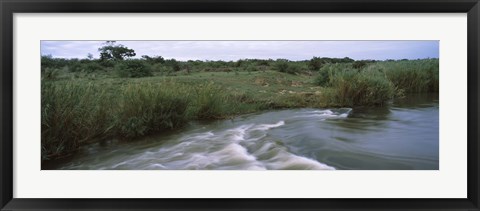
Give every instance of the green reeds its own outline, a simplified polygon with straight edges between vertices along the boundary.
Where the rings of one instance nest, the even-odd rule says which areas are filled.
[[[439,59],[425,59],[423,60],[411,60],[407,61],[387,62],[379,63],[375,64],[370,68],[381,69],[383,70],[387,77],[397,88],[402,89],[407,93],[414,93],[439,92]]]
[[[218,86],[212,83],[208,83],[204,84],[201,84],[194,87],[193,98],[194,103],[192,107],[193,116],[197,119],[217,119],[222,118],[226,105],[223,103],[226,102],[226,95],[223,94],[223,90]]]
[[[161,131],[181,127],[187,120],[186,112],[190,101],[183,87],[172,83],[164,84],[140,83],[138,84],[130,84],[122,88],[120,92],[121,96],[117,99],[118,105],[116,109],[112,112],[116,122],[117,136],[123,138],[134,138]]]
[[[89,84],[77,84],[61,83],[42,81],[42,121],[41,125],[42,129],[42,157],[46,158],[63,154],[65,152],[74,150],[81,144],[86,141],[107,136],[112,128],[112,121],[109,109],[111,105],[105,93],[100,87]]]
[[[326,87],[330,87],[327,92],[325,98],[329,101],[338,106],[354,106],[377,105],[383,105],[393,98],[401,96],[405,93],[423,93],[432,92],[434,93],[439,91],[439,59],[424,59],[422,60],[390,61],[373,63],[360,68],[355,68],[350,64],[326,64],[319,70],[319,74],[315,80],[316,84]]]
[[[191,85],[165,81],[159,83],[145,82],[129,82],[123,85],[113,84],[97,84],[69,81],[56,82],[42,81],[42,158],[47,159],[71,152],[75,150],[84,143],[97,139],[117,138],[130,140],[150,134],[182,127],[190,120],[197,119],[213,119],[224,118],[229,116],[256,110],[244,102],[249,97],[242,95],[225,93],[220,86],[210,83],[195,84]]]
[[[335,90],[332,94],[333,99],[330,99],[336,104],[341,106],[376,105],[383,105],[393,98],[395,94],[395,86],[388,80],[386,80],[385,76],[379,72],[371,71],[366,71],[358,72],[354,70],[344,70],[333,75],[330,82],[333,89]]]

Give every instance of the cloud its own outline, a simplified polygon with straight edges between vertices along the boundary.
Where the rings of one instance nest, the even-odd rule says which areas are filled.
[[[322,57],[334,57],[338,58],[349,57],[355,59],[374,59],[378,60],[391,59],[396,59],[439,58],[439,41],[118,41],[118,43],[134,49],[138,58],[142,55],[156,56],[162,56],[166,58],[174,58],[180,60],[234,60],[248,58],[269,59],[283,58],[293,60],[303,60],[312,58],[313,56]],[[61,58],[85,58],[89,52],[97,58],[99,57],[98,48],[102,46],[103,41],[41,41],[41,48],[42,55],[50,55]]]

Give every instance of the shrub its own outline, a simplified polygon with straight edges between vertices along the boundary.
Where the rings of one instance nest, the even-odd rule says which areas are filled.
[[[41,56],[41,70],[42,72],[46,70],[46,68],[60,69],[66,66],[72,61],[76,61],[77,60],[73,59],[70,61],[66,59],[60,58],[54,58],[50,55],[43,55],[45,56]]]
[[[147,55],[142,55],[142,58],[147,62],[150,64],[161,64],[165,63],[165,59],[161,56],[157,56],[151,57]]]
[[[247,71],[250,72],[254,72],[258,71],[258,68],[255,66],[253,65],[251,65],[247,67]]]
[[[85,72],[90,73],[102,70],[104,68],[101,65],[96,62],[89,62],[84,65],[84,68]]]
[[[324,64],[324,60],[320,59],[322,58],[316,57],[312,57],[314,58],[310,59],[308,65],[311,70],[316,71],[320,69],[323,65]]]
[[[240,60],[242,59],[239,60],[234,63],[234,67],[242,67],[242,66],[244,62],[244,60]]]
[[[283,72],[291,74],[295,74],[300,72],[302,69],[299,64],[296,64],[287,60],[283,60],[283,59],[281,60],[277,60],[275,64],[275,69],[279,71],[279,72]]]
[[[100,60],[99,63],[101,66],[109,68],[107,67],[114,67],[116,63],[114,61],[110,60]]]
[[[47,55],[49,56],[41,56],[41,70],[42,72],[45,71],[46,68],[51,68],[55,67],[55,62],[51,55]]]
[[[330,69],[328,68],[323,68],[319,69],[317,77],[315,79],[315,84],[316,84],[320,86],[328,86],[328,85],[330,81]]]
[[[356,70],[352,68],[351,64],[345,63],[326,63],[328,64],[324,64],[318,71],[318,75],[315,79],[315,83],[320,86],[327,86],[331,85],[331,79],[334,74],[345,71],[353,71],[357,72]]]
[[[165,62],[165,66],[166,65],[172,68],[173,71],[176,72],[181,70],[181,66],[180,66],[179,62],[174,59],[168,59],[170,60],[165,60],[164,64]]]
[[[287,68],[288,70],[289,65],[287,60],[277,60],[275,64],[275,69],[280,72],[287,72]]]
[[[131,77],[129,78],[143,77],[152,76],[152,73],[150,68],[141,61],[139,60],[126,60],[122,62],[116,67],[118,73],[120,77]]]
[[[101,65],[95,62],[82,63],[76,62],[77,63],[72,63],[68,68],[69,71],[72,72],[81,72],[90,73],[98,71],[102,69],[103,69]]]
[[[357,69],[361,69],[367,65],[368,64],[364,61],[356,61],[352,64],[353,68]]]
[[[345,70],[332,75],[331,83],[333,89],[332,100],[340,106],[379,105],[383,105],[393,98],[395,95],[395,87],[390,81],[386,79],[384,75],[378,72],[370,71],[364,71],[360,72],[349,70]]]
[[[60,71],[59,69],[51,68],[46,68],[42,73],[42,79],[47,80],[55,80],[57,79],[59,75],[59,71]]]
[[[288,66],[286,70],[286,73],[292,74],[296,74],[300,72],[302,71],[300,70],[302,70],[300,66],[296,64],[288,64]]]
[[[83,64],[82,66],[80,63],[74,63],[68,66],[68,70],[71,72],[81,72],[83,68]]]
[[[270,64],[268,60],[259,60],[258,63],[258,65],[263,66],[269,66]]]

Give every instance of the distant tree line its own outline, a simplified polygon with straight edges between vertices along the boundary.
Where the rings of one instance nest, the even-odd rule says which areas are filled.
[[[355,60],[348,57],[342,58],[314,57],[308,60],[294,61],[286,59],[240,59],[236,61],[225,61],[197,60],[179,61],[175,59],[166,59],[161,56],[156,56],[142,55],[141,58],[133,58],[136,54],[134,50],[113,41],[107,41],[98,49],[99,53],[99,58],[95,59],[92,54],[88,54],[86,58],[82,59],[73,58],[75,59],[54,58],[48,54],[41,57],[41,72],[63,69],[69,72],[81,72],[86,73],[116,71],[122,77],[141,77],[150,76],[154,73],[169,75],[174,75],[181,70],[187,74],[200,71],[207,72],[229,72],[246,71],[250,72],[272,70],[293,74],[297,74],[320,71],[325,65],[332,64],[351,64],[353,69],[361,69],[371,63],[378,62],[375,60]]]

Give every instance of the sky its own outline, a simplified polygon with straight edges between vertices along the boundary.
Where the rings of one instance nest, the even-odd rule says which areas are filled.
[[[180,61],[193,60],[214,60],[235,61],[239,59],[276,59],[280,58],[292,60],[305,60],[310,59],[315,56],[320,57],[342,58],[349,57],[356,60],[367,59],[379,60],[394,59],[410,59],[439,58],[439,41],[117,41],[117,44],[121,44],[135,51],[137,59],[143,55],[154,56],[161,56],[167,59],[173,58]],[[41,55],[50,55],[56,58],[86,58],[90,52],[95,58],[99,58],[98,48],[106,41],[41,41]]]

